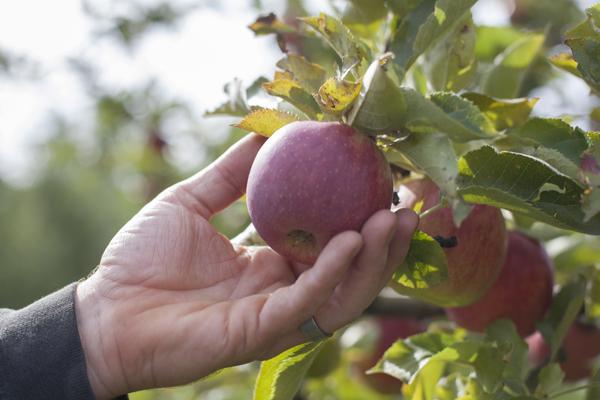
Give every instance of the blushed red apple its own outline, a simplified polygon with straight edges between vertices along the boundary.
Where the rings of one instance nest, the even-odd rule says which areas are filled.
[[[258,233],[270,247],[288,259],[308,264],[313,264],[321,250],[334,235],[349,230],[359,231],[366,220],[378,210],[390,208],[393,190],[391,171],[388,163],[371,138],[342,123],[332,122],[298,121],[288,124],[273,134],[259,151],[251,168],[247,186],[247,204],[251,219]]]
[[[566,381],[576,381],[582,379],[588,378],[592,372],[593,365],[596,358],[600,356],[600,331],[597,327],[584,324],[580,322],[575,322],[571,327],[563,342],[561,351],[557,358],[564,373]],[[531,363],[535,366],[539,366],[546,362],[551,350],[539,332],[536,332],[526,339],[529,349],[528,356]]]
[[[552,300],[553,280],[552,264],[547,254],[542,246],[538,241],[518,232],[514,231],[509,233],[508,240],[507,255],[501,272],[494,284],[484,295],[481,299],[470,305],[463,307],[446,309],[447,315],[459,325],[470,330],[482,332],[495,320],[505,318],[513,321],[519,334],[523,337],[535,332],[535,324],[543,318]]]
[[[470,304],[479,299],[495,281],[503,265],[507,243],[507,235],[504,220],[498,208],[482,205],[475,205],[470,213],[458,228],[454,225],[451,207],[444,207],[422,218],[418,228],[433,237],[438,236],[445,238],[455,237],[457,241],[456,246],[444,249],[448,265],[448,280],[431,288],[419,289],[410,288],[394,283],[390,285],[400,293],[445,307],[456,307]],[[416,204],[422,202],[422,211],[439,204],[440,190],[430,179],[418,179],[405,183],[398,192],[399,203],[401,207],[413,208]]]

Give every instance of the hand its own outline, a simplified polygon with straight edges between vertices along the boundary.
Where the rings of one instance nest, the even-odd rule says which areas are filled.
[[[168,189],[148,204],[121,229],[109,244],[95,273],[78,285],[76,296],[77,320],[92,388],[98,399],[109,398],[139,389],[184,384],[200,378],[222,368],[256,360],[268,359],[288,348],[306,341],[297,328],[313,316],[324,331],[333,332],[359,316],[391,278],[394,269],[405,257],[410,237],[419,220],[412,211],[402,210],[396,215],[384,209],[376,213],[364,224],[361,232],[344,232],[331,239],[312,267],[288,261],[267,247],[247,248],[233,244],[210,225],[209,219],[243,194],[251,164],[264,139],[251,133],[211,165],[194,176]]]

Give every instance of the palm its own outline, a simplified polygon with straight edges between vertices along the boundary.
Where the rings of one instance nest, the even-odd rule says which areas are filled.
[[[155,364],[153,375],[147,378],[152,386],[185,382],[206,372],[193,367],[193,360],[198,356],[215,361],[210,370],[225,367],[219,361],[235,357],[235,362],[242,362],[255,358],[263,358],[273,354],[272,348],[280,350],[280,346],[262,346],[250,352],[239,346],[249,342],[257,343],[262,335],[245,319],[260,312],[267,294],[295,282],[294,266],[269,248],[261,248],[250,251],[242,247],[234,247],[228,239],[216,231],[208,221],[186,205],[172,192],[167,192],[146,207],[114,237],[105,253],[101,263],[106,275],[114,285],[113,299],[138,304],[133,315],[128,311],[127,319],[136,318],[138,323],[149,326],[148,337],[138,341],[147,347],[153,338],[159,339],[151,346],[166,346],[181,350],[183,354],[175,356],[169,351],[169,357],[190,361],[189,376],[175,375],[165,381],[157,381],[156,376],[165,376],[164,372],[157,372],[156,368],[169,363],[151,359],[145,360],[141,365]],[[186,341],[192,341],[196,336],[195,329],[204,329],[209,336],[205,342],[206,346],[195,345],[198,349],[196,357],[191,357]],[[206,322],[206,326],[189,327],[184,321],[189,317]],[[153,322],[166,318],[166,322],[157,327]],[[223,309],[227,310],[228,321],[222,321]],[[128,346],[132,356],[140,350]],[[165,342],[164,337],[172,337],[173,341]],[[230,329],[232,324],[240,324],[234,329]],[[154,354],[163,354],[159,348]]]

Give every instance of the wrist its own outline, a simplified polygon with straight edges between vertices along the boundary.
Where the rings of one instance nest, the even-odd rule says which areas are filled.
[[[86,364],[87,376],[94,395],[98,400],[114,398],[121,394],[126,393],[126,389],[119,390],[118,380],[114,379],[115,366],[110,352],[112,336],[105,334],[111,331],[106,302],[99,293],[93,282],[94,276],[78,284],[75,296],[75,303],[77,326]]]

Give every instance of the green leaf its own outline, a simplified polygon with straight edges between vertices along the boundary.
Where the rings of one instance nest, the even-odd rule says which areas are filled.
[[[541,34],[531,34],[518,40],[496,57],[493,68],[485,75],[483,86],[484,93],[492,97],[505,98],[513,98],[518,96],[525,77],[531,65],[542,49],[545,40],[545,36]]]
[[[600,237],[595,237],[580,235],[573,235],[569,237],[571,242],[560,252],[554,255],[553,262],[556,269],[560,270],[564,269],[565,270],[571,269],[575,270],[587,267],[592,266],[600,261]],[[563,239],[564,243],[567,239]]]
[[[496,130],[501,131],[505,129],[517,127],[525,123],[528,119],[534,106],[538,100],[537,98],[528,99],[528,98],[505,100],[493,98],[482,94],[470,92],[461,95],[476,105],[494,126]]]
[[[596,4],[586,10],[587,19],[564,34],[566,39],[565,43],[571,48],[573,54],[573,58],[577,64],[577,68],[583,78],[595,92],[600,93],[600,61],[597,59],[600,54],[600,4]]]
[[[506,382],[511,382],[515,386],[523,386],[523,382],[527,372],[528,358],[527,360],[528,346],[518,333],[514,324],[511,320],[501,319],[496,321],[486,328],[486,333],[485,340],[500,346],[504,345],[508,346],[506,350],[510,357],[508,360],[503,360],[504,367],[503,376]],[[524,387],[521,390],[527,391]]]
[[[333,78],[329,78],[318,90],[318,94],[317,99],[323,111],[330,114],[334,114],[338,115],[342,113],[355,101],[359,94],[361,89],[361,82],[354,82]]]
[[[479,204],[486,204],[509,210],[564,229],[569,229],[591,234],[600,234],[600,216],[584,223],[584,214],[581,206],[583,190],[574,180],[562,174],[547,163],[533,157],[513,152],[499,152],[488,145],[470,152],[459,159],[458,193],[468,202]]]
[[[262,76],[258,78],[246,89],[247,98],[250,99],[258,94],[263,89],[262,85],[270,80]]]
[[[225,85],[223,90],[228,96],[228,100],[214,110],[206,112],[207,116],[217,115],[243,116],[250,112],[250,108],[247,103],[247,93],[240,79],[236,78],[234,80],[226,84]]]
[[[587,179],[590,185],[584,194],[583,202],[584,220],[587,222],[593,219],[600,214],[600,174],[596,175],[591,175],[586,174]]]
[[[600,264],[592,269],[592,276],[588,280],[588,286],[585,299],[585,309],[586,317],[591,320],[600,317]],[[600,258],[596,258],[596,263],[600,263]]]
[[[475,52],[478,59],[485,62],[491,62],[501,53],[507,48],[514,43],[525,36],[526,34],[512,27],[496,26],[477,26],[477,30],[476,34],[477,38]]]
[[[598,29],[600,26],[600,4],[596,4],[586,10],[586,19],[578,25],[574,27],[565,33],[565,39],[580,39],[589,38],[593,39],[600,40],[600,33]]]
[[[535,390],[535,394],[540,398],[547,398],[555,391],[560,388],[564,379],[565,374],[558,363],[550,363],[542,368],[538,376],[538,384]]]
[[[596,93],[600,93],[600,40],[583,38],[581,39],[570,39],[566,40],[566,44],[570,47],[573,53],[573,57],[577,64],[577,68],[583,78]]]
[[[396,141],[394,143],[389,151],[399,151],[439,186],[443,193],[451,197],[456,197],[456,179],[458,175],[458,168],[457,157],[451,142],[447,135],[436,133],[420,133],[416,132],[410,134],[404,139]]]
[[[384,354],[374,367],[367,371],[370,373],[381,372],[406,382],[412,381],[420,370],[431,361],[432,356],[441,352],[448,347],[460,342],[464,339],[465,331],[459,330],[453,334],[442,332],[429,332],[412,336],[406,339],[396,341]]]
[[[254,396],[254,400],[292,400],[299,389],[304,377],[319,351],[324,342],[312,342],[299,345],[288,350],[269,360],[262,362],[255,386]]]
[[[594,370],[593,374],[589,381],[590,387],[587,392],[585,399],[586,400],[595,400],[599,398],[600,398],[600,369],[596,367]]]
[[[369,24],[384,19],[387,15],[387,9],[385,5],[385,0],[348,0],[349,5],[344,11],[344,24],[350,22],[356,24]]]
[[[434,93],[428,100],[414,90],[402,88],[407,105],[407,120],[406,125],[409,130],[419,132],[439,132],[447,134],[454,141],[463,142],[491,137],[494,132],[493,126],[473,103],[455,94],[447,92]]]
[[[390,57],[385,55],[379,59],[374,61],[369,67],[363,78],[363,82],[359,96],[348,116],[348,122],[360,130],[373,134],[381,134],[393,132],[403,127],[406,114],[406,106],[403,94],[401,90],[391,79],[388,72]]]
[[[397,15],[393,30],[389,50],[395,54],[394,62],[399,77],[403,77],[410,67],[417,59],[422,54],[456,26],[460,22],[477,0],[423,0],[416,8],[407,7],[408,12],[402,15]]]
[[[270,13],[270,14],[263,16],[258,17],[256,21],[249,25],[248,28],[254,32],[256,36],[270,34],[274,33],[278,34],[296,32],[296,29],[280,20],[274,13]]]
[[[445,254],[438,242],[424,232],[417,231],[412,235],[409,251],[403,263],[395,270],[392,280],[396,284],[394,289],[405,288],[409,291],[430,288],[443,282],[447,279],[448,274],[447,269],[447,262]]]
[[[406,388],[402,388],[406,398],[414,400],[433,400],[436,393],[436,387],[439,383],[446,369],[447,362],[437,361],[439,362],[429,362],[426,366],[422,368],[420,372]]]
[[[563,70],[582,79],[582,75],[579,71],[577,62],[573,58],[572,54],[566,53],[561,53],[556,55],[549,57],[549,62],[558,68]]]
[[[475,55],[476,32],[472,17],[468,12],[462,22],[458,24],[447,38],[436,45],[427,53],[427,61],[426,66],[428,71],[429,79],[435,89],[440,90],[459,91],[470,84],[477,69],[477,65]]]
[[[281,78],[263,84],[263,88],[270,94],[282,98],[303,112],[312,119],[319,119],[319,115],[321,112],[320,108],[315,99],[309,93],[304,90],[298,82],[291,79],[280,77]]]
[[[577,127],[572,127],[562,120],[558,119],[533,118],[519,128],[509,131],[508,134],[527,141],[536,149],[535,155],[544,160],[559,170],[574,179],[578,179],[579,166],[582,153],[588,148],[588,143],[585,132]]]
[[[342,61],[342,77],[349,70],[360,63],[362,59],[370,57],[370,52],[367,46],[354,36],[348,28],[339,20],[322,12],[318,17],[308,17],[300,18],[301,21],[316,31],[330,46],[335,51]]]
[[[542,322],[538,324],[538,329],[543,336],[545,341],[550,347],[550,359],[554,361],[565,337],[576,318],[584,302],[586,283],[585,279],[580,278],[575,281],[564,286],[554,298],[546,317]]]
[[[375,41],[377,41],[381,33],[382,27],[385,23],[387,14],[387,9],[385,5],[385,0],[349,0],[342,16],[342,20],[345,25],[349,27],[356,36]]]
[[[320,65],[312,63],[302,56],[293,54],[287,54],[285,58],[281,59],[277,64],[279,68],[292,74],[292,79],[298,82],[300,86],[308,92],[312,94],[317,92],[326,79],[326,71]]]
[[[276,131],[282,127],[299,119],[297,117],[289,113],[282,111],[271,109],[258,108],[254,110],[246,116],[245,116],[243,120],[236,124],[234,126],[247,131],[254,132],[263,136],[269,137]]]

